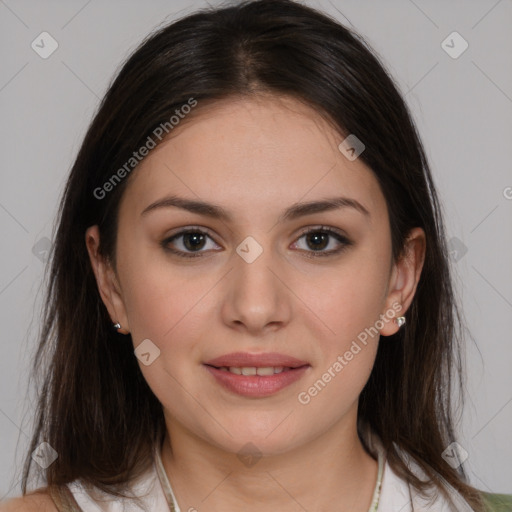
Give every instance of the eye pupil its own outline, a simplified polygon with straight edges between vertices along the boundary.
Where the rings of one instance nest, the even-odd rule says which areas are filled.
[[[315,233],[308,234],[307,237],[308,245],[313,249],[323,249],[327,246],[328,238],[329,234],[319,232],[315,232]],[[308,242],[313,241],[313,245],[320,243],[322,245],[320,246],[316,245],[316,247],[311,247],[310,243]]]
[[[198,233],[185,233],[183,237],[184,246],[189,250],[201,249],[204,244],[205,238],[204,234]]]

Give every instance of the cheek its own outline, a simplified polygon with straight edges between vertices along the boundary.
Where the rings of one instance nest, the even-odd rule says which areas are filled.
[[[381,312],[386,284],[379,266],[374,259],[359,258],[348,265],[331,274],[331,278],[323,280],[323,287],[316,286],[309,299],[314,309],[316,325],[311,325],[309,329],[312,335],[319,332],[320,325],[328,326],[321,331],[327,333],[318,340],[316,349],[317,363],[310,377],[302,388],[297,398],[301,408],[304,407],[310,417],[323,417],[323,421],[328,424],[347,412],[358,398],[370,375],[374,364],[379,342],[379,334],[375,326]]]
[[[356,252],[327,273],[317,275],[318,279],[310,278],[310,285],[308,293],[308,304],[317,317],[321,319],[334,339],[338,349],[355,338],[361,331],[375,324],[381,314],[386,295],[387,281],[387,267],[384,255],[374,254],[369,250]]]
[[[171,263],[168,257],[160,247],[156,247],[142,234],[133,233],[125,234],[120,233],[119,238],[120,242],[118,254],[118,270],[123,292],[123,299],[134,343],[138,344],[142,339],[148,338],[161,343],[174,332],[176,326],[187,314],[191,310],[208,287],[208,282],[191,279],[191,275]]]
[[[150,344],[151,350],[159,354],[154,360],[152,351],[150,364],[146,366],[141,358],[139,365],[146,381],[161,403],[178,417],[181,411],[189,411],[198,406],[188,394],[197,395],[189,381],[202,357],[200,341],[204,338],[204,326],[211,323],[212,307],[211,299],[205,294],[215,283],[214,279],[204,277],[193,279],[176,270],[171,273],[171,266],[149,265],[146,258],[146,264],[136,271],[137,266],[126,267],[124,291],[126,310],[135,349],[144,340],[149,339],[156,347],[158,351]],[[183,385],[190,392],[183,393]]]
[[[126,288],[125,303],[133,339],[136,344],[139,339],[151,337],[157,342],[163,345],[181,338],[178,333],[187,326],[188,338],[193,337],[193,331],[198,322],[194,320],[209,303],[202,298],[213,284],[208,279],[194,280],[185,278],[177,272],[170,275],[168,268],[166,273],[152,269],[147,265]]]

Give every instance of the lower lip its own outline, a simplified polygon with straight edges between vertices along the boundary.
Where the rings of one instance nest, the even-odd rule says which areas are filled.
[[[308,365],[292,369],[268,376],[250,375],[252,376],[239,375],[207,365],[204,365],[207,369],[216,379],[223,386],[230,391],[239,395],[258,398],[269,396],[274,394],[295,382],[301,378],[309,367]]]

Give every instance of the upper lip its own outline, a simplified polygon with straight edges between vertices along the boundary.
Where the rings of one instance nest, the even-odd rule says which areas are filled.
[[[205,362],[204,364],[216,367],[285,367],[296,368],[309,364],[306,362],[290,356],[278,353],[255,353],[236,352],[234,353],[226,354]]]

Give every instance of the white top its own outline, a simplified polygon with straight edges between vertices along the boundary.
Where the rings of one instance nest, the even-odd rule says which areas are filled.
[[[138,499],[123,499],[114,497],[95,488],[86,488],[80,481],[75,481],[62,488],[49,490],[60,512],[138,512],[159,511],[181,512],[164,469],[159,450],[155,450],[154,465],[134,483],[130,490]],[[379,465],[378,475],[369,512],[473,512],[473,510],[455,489],[446,484],[456,507],[451,506],[440,492],[436,492],[431,501],[418,495],[414,488],[395,474],[385,459],[385,453],[376,437],[369,444],[372,451],[377,456]],[[427,477],[415,463],[401,451],[410,469],[424,481]],[[189,508],[186,512],[195,509]]]

